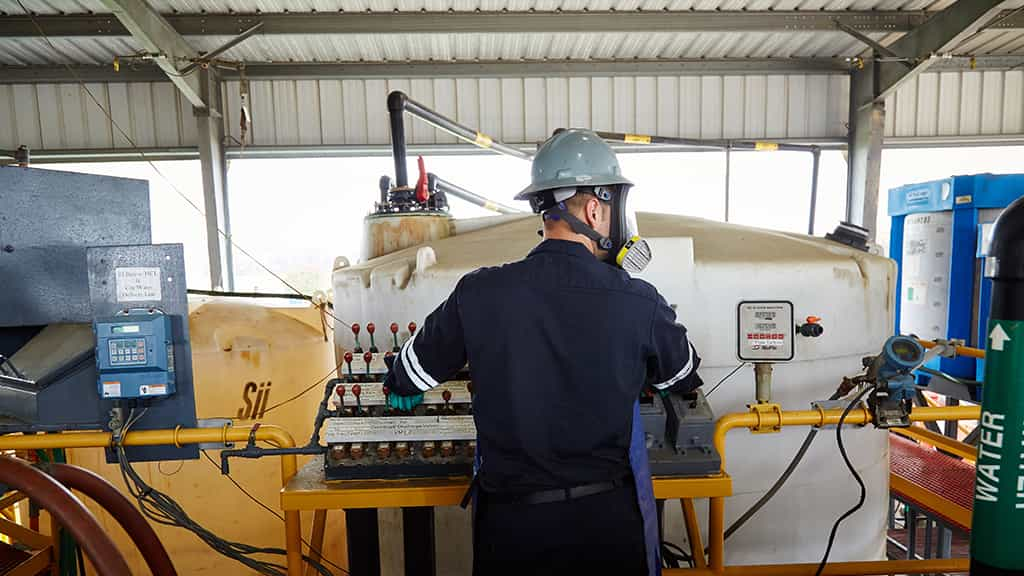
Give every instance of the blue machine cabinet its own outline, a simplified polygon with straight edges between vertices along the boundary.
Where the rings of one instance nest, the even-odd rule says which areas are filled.
[[[896,308],[896,334],[914,334],[925,339],[944,338],[965,340],[969,346],[984,348],[991,284],[981,273],[993,223],[1005,207],[1024,194],[1024,174],[1003,175],[977,174],[907,185],[889,190],[889,214],[892,218],[890,253],[899,266]],[[933,360],[930,366],[957,377],[981,380],[985,362],[967,358]]]
[[[94,327],[97,342],[96,355],[98,378],[97,387],[99,396],[109,399],[134,399],[151,397],[168,396],[175,392],[175,374],[171,319],[161,312],[143,310],[112,318],[95,320]]]

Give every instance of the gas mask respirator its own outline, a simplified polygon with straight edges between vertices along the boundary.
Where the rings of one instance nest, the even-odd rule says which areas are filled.
[[[599,248],[607,252],[606,262],[619,267],[632,274],[642,272],[653,258],[649,244],[640,236],[636,221],[635,214],[630,207],[628,197],[629,185],[615,185],[580,189],[572,188],[554,190],[549,194],[536,196],[531,201],[536,212],[542,212],[545,220],[564,220],[574,232],[584,235],[595,242]],[[603,203],[611,207],[610,233],[607,237],[602,235],[570,212],[564,202],[578,193],[590,193]]]

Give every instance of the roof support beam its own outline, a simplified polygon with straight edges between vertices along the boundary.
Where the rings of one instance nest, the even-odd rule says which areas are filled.
[[[261,34],[271,35],[324,34],[380,34],[393,35],[427,33],[557,33],[587,31],[592,32],[711,32],[716,31],[783,32],[835,30],[835,21],[861,32],[906,32],[923,24],[935,12],[915,11],[686,11],[489,12],[339,12],[238,14],[168,14],[161,18],[181,36],[234,36],[262,22]],[[48,35],[57,37],[126,36],[134,29],[121,19],[122,11],[114,14],[63,15],[40,15],[35,17]],[[38,34],[29,17],[22,15],[0,16],[0,37],[32,37]],[[1000,29],[1024,28],[1024,14],[1005,11],[1006,18],[993,26]],[[102,0],[108,4],[136,5],[126,0]]]
[[[691,75],[837,74],[848,75],[851,67],[844,59],[673,59],[618,61],[532,61],[436,62],[291,63],[247,64],[244,75],[250,80],[416,78],[446,78],[561,77]],[[64,66],[0,67],[0,84],[39,84],[75,82],[79,79],[84,82],[153,82],[167,79],[161,70],[149,64],[130,66],[122,64],[121,72],[115,72],[110,66],[73,66],[74,75]],[[970,58],[944,59],[930,67],[929,71],[1006,70],[1024,68],[1024,55],[1018,56],[979,56],[972,63]],[[222,80],[234,80],[240,78],[236,70],[220,70]]]
[[[118,20],[153,58],[155,62],[195,108],[205,109],[207,105],[203,99],[200,80],[196,74],[181,74],[179,63],[187,65],[200,56],[167,21],[143,0],[102,0]],[[45,31],[45,25],[41,25]]]
[[[857,108],[868,106],[873,102],[882,100],[897,89],[899,85],[939,62],[957,46],[983,28],[985,24],[999,18],[1002,12],[999,7],[1003,0],[958,0],[953,4],[933,16],[925,23],[886,47],[888,54],[884,57],[877,56],[865,61],[863,68],[854,73],[861,81],[855,82],[854,103]]]
[[[849,114],[849,165],[847,220],[868,229],[873,240],[877,216],[880,172],[884,130],[885,98],[905,82],[938,62],[945,55],[999,16],[1001,0],[958,0],[953,4],[933,16],[925,23],[886,47],[881,55],[876,49],[871,59],[865,62],[863,67],[854,71],[851,78],[851,102]]]

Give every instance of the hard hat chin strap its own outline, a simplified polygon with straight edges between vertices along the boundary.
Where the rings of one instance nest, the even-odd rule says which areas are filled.
[[[543,217],[546,220],[560,220],[565,221],[573,232],[583,235],[595,242],[600,249],[607,251],[612,250],[613,246],[612,240],[602,235],[593,228],[589,226],[574,215],[565,207],[564,203],[560,202],[557,207],[544,212]]]

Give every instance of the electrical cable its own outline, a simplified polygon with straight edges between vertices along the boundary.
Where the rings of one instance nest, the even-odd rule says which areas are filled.
[[[974,380],[967,380],[961,379],[941,371],[922,366],[917,369],[932,376],[943,378],[955,384],[967,387],[974,387],[981,386],[982,382]]]
[[[229,474],[223,475],[240,491],[253,502],[276,517],[284,523],[285,517],[262,502],[242,486]],[[321,561],[341,571],[346,574],[351,574],[348,570],[322,557]],[[204,449],[201,454],[219,471],[221,470],[219,465]],[[300,537],[300,541],[313,551],[312,543]]]
[[[726,540],[762,509],[779,491],[802,461],[817,435],[819,428],[812,427],[798,450],[784,471],[768,491],[753,505],[727,528],[723,535]],[[828,400],[833,401],[840,397],[840,392],[836,391]]]
[[[747,362],[742,362],[724,377],[709,390],[705,395],[706,398],[710,396],[714,391],[726,381],[730,378],[742,368],[747,365]]]
[[[91,91],[74,68],[66,62],[61,63],[72,76],[80,87],[107,118],[115,129],[153,170],[159,176],[169,185],[171,189],[205,219],[206,215],[205,211],[180,190],[156,165],[118,123],[110,112]],[[260,268],[298,295],[306,296],[303,292],[276,273],[249,252],[235,242],[233,238],[218,226],[216,232],[226,240],[231,246],[250,259]],[[61,52],[52,42],[39,23],[34,13],[27,8],[21,0],[15,0],[31,21],[42,38],[56,54],[63,56]],[[335,316],[325,308],[324,312],[342,325],[350,328],[349,324]]]
[[[332,375],[339,371],[344,363],[344,360],[335,366],[332,370],[311,385],[287,399],[272,405],[260,413],[263,415],[281,407],[300,398],[312,390],[321,385],[325,382],[330,379]]]
[[[223,297],[258,298],[286,299],[303,300],[311,302],[314,300],[314,296],[300,293],[296,294],[290,293],[244,292],[234,291],[212,290],[196,289],[187,289],[188,294],[207,296]],[[333,308],[333,303],[327,302],[328,307]]]
[[[114,447],[117,452],[120,471],[129,493],[135,498],[142,513],[151,521],[158,524],[180,527],[190,531],[215,551],[242,564],[259,573],[269,576],[286,576],[286,566],[254,558],[253,555],[271,555],[286,556],[286,550],[278,548],[261,547],[225,540],[194,521],[174,499],[149,485],[141,478],[128,459],[122,439],[149,409],[145,407],[137,416],[133,407],[124,425],[115,436]],[[304,560],[322,576],[333,576],[330,571],[307,556],[303,556]]]
[[[814,576],[821,576],[828,561],[838,529],[843,521],[858,511],[863,505],[866,499],[866,487],[861,477],[850,460],[845,448],[842,435],[842,427],[847,417],[854,407],[859,404],[863,397],[875,388],[869,386],[857,394],[843,412],[837,424],[836,431],[837,444],[844,462],[858,484],[860,489],[859,499],[856,505],[837,518],[831,529],[826,549]]]

